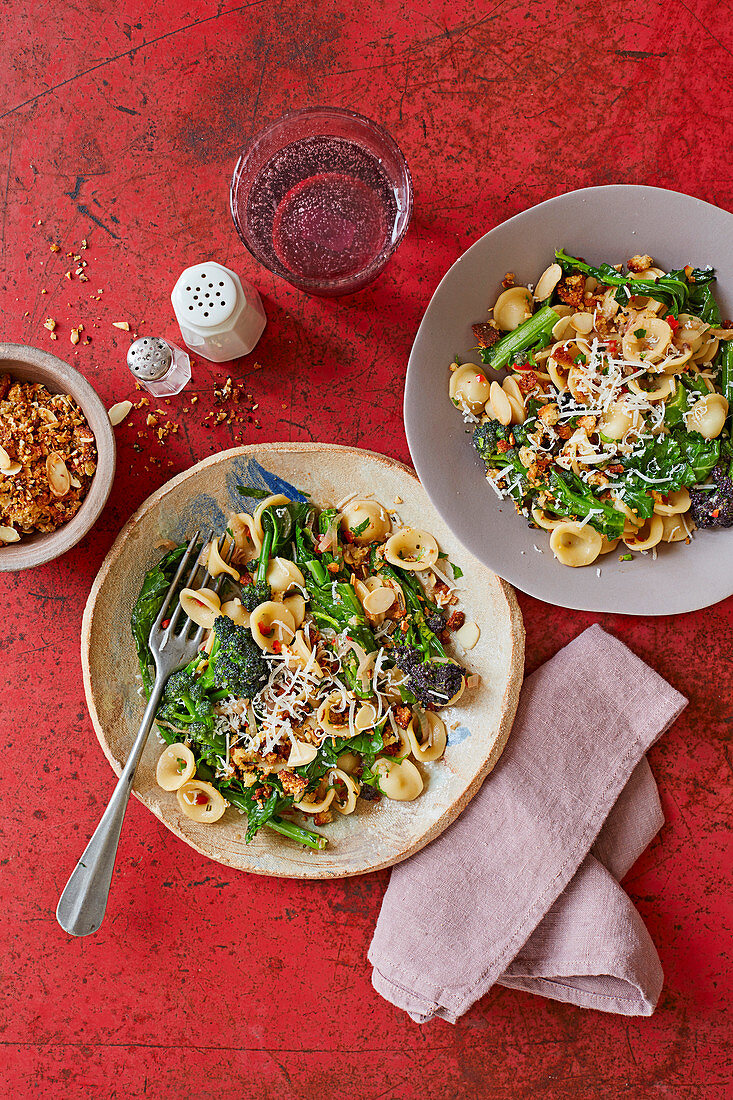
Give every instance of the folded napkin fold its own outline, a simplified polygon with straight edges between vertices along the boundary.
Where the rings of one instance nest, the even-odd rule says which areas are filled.
[[[687,700],[616,639],[594,625],[528,678],[524,685],[512,733],[500,762],[458,820],[428,847],[393,869],[369,952],[375,989],[419,1023],[437,1016],[453,1022],[496,983],[583,1006],[626,1015],[651,1015],[661,991],[663,977],[657,953],[640,916],[618,883],[664,822],[656,786],[644,754],[684,708]]]

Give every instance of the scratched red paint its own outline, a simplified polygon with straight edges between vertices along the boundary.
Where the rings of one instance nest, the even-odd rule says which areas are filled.
[[[204,256],[229,264],[260,286],[270,321],[256,354],[235,364],[259,408],[241,439],[334,439],[409,458],[401,424],[402,379],[411,341],[428,298],[446,267],[480,234],[517,211],[573,187],[617,181],[668,185],[730,208],[732,5],[714,0],[548,3],[388,0],[356,7],[344,2],[165,0],[19,4],[3,3],[1,292],[3,338],[50,348],[78,365],[109,404],[133,394],[123,364],[129,337],[111,325],[127,319],[134,331],[176,335],[168,294],[180,270]],[[94,533],[62,560],[27,574],[0,577],[3,600],[2,981],[3,1094],[16,1097],[307,1098],[474,1098],[724,1097],[732,1084],[725,1006],[730,997],[729,806],[733,602],[677,619],[648,620],[561,612],[522,596],[532,669],[596,618],[689,695],[692,706],[651,755],[668,819],[662,834],[628,876],[627,885],[658,943],[667,983],[654,1018],[629,1022],[498,989],[453,1027],[438,1021],[421,1029],[378,999],[370,987],[366,950],[388,875],[313,885],[238,876],[177,843],[137,802],[130,806],[106,923],[95,938],[71,942],[54,923],[55,901],[111,789],[112,779],[89,725],[80,678],[77,638],[86,593],[111,540],[132,509],[170,474],[241,438],[227,426],[201,426],[222,368],[196,365],[197,415],[170,408],[182,431],[163,448],[132,450],[142,415],[118,430],[120,468],[109,505]],[[415,184],[415,216],[407,239],[381,280],[357,297],[340,301],[308,300],[258,268],[237,241],[227,213],[227,184],[238,150],[253,130],[288,108],[312,103],[340,104],[361,110],[387,125],[407,154]],[[89,283],[63,277],[82,237],[88,238]],[[71,348],[68,328],[82,321],[92,343]],[[59,322],[55,345],[41,324],[47,315]]]

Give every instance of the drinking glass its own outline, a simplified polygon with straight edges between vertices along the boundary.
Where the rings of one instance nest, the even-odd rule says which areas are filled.
[[[316,107],[290,112],[258,134],[240,156],[231,182],[230,203],[233,219],[242,242],[259,262],[292,285],[312,294],[331,296],[347,294],[363,288],[382,271],[407,231],[412,208],[412,186],[409,170],[398,145],[380,125],[349,110],[326,107]]]

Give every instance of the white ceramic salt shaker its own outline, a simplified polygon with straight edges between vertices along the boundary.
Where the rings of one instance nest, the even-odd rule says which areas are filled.
[[[214,261],[208,261],[185,269],[176,283],[171,295],[172,305],[185,343],[191,351],[213,362],[227,361],[251,353],[266,326],[266,316],[257,290],[231,270]]]

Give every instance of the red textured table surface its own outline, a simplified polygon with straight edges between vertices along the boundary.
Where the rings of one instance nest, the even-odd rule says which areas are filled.
[[[688,711],[651,754],[668,823],[625,881],[658,946],[667,979],[659,1008],[649,1021],[609,1017],[505,990],[494,990],[454,1027],[438,1021],[421,1028],[376,997],[365,955],[389,872],[340,882],[300,883],[240,875],[202,858],[174,838],[136,801],[129,806],[106,923],[95,937],[73,941],[54,922],[56,900],[114,785],[85,711],[78,648],[80,620],[89,586],[116,533],[134,508],[168,476],[235,442],[312,439],[363,445],[409,461],[401,420],[403,377],[411,342],[430,295],[447,266],[479,235],[520,210],[574,187],[620,181],[665,185],[732,208],[731,4],[708,0],[584,3],[337,2],[174,0],[5,3],[0,114],[2,218],[0,225],[2,338],[48,348],[77,365],[109,405],[134,394],[123,361],[130,337],[112,324],[127,320],[133,332],[177,336],[168,294],[182,267],[213,257],[252,279],[262,292],[270,323],[255,355],[226,368],[198,363],[193,384],[199,405],[175,398],[169,414],[181,427],[164,448],[154,443],[140,411],[118,430],[118,473],[108,507],[92,535],[60,561],[16,576],[2,575],[2,990],[3,1094],[12,1097],[305,1098],[723,1097],[731,1087],[729,1044],[730,850],[728,846],[733,602],[677,618],[638,619],[560,611],[522,596],[530,671],[597,619],[691,698]],[[236,238],[228,213],[228,181],[239,149],[254,130],[286,109],[314,103],[350,106],[386,124],[407,154],[415,185],[415,215],[408,235],[392,264],[373,287],[348,300],[310,300],[257,267]],[[216,385],[229,371],[247,384],[259,425],[204,425]],[[85,237],[88,282],[80,281],[71,257]],[[70,328],[81,323],[91,343],[70,344]],[[47,316],[57,320],[57,342],[42,325]]]

